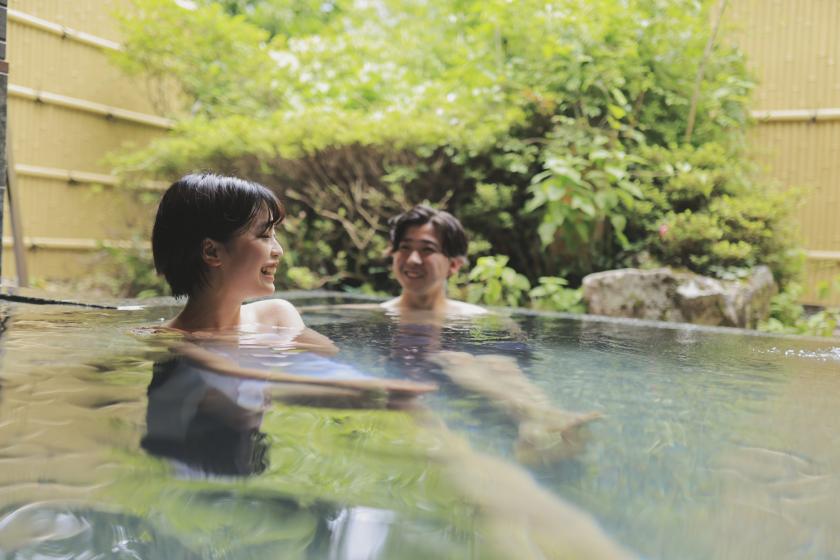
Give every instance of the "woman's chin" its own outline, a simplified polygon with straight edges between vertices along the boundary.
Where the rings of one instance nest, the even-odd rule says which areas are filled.
[[[270,295],[274,293],[276,289],[274,283],[274,279],[272,276],[271,278],[264,276],[262,279],[260,288],[259,293],[260,296]]]

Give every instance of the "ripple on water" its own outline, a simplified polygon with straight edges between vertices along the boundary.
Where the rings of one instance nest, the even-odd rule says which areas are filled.
[[[600,411],[605,417],[591,425],[589,445],[576,459],[532,467],[544,490],[591,513],[617,541],[648,558],[828,558],[840,556],[840,513],[835,497],[840,494],[839,348],[826,343],[634,324],[531,316],[481,322],[455,322],[440,329],[406,328],[380,312],[330,310],[311,314],[318,329],[335,339],[342,352],[331,360],[370,376],[432,375],[444,388],[424,401],[431,414],[470,445],[492,457],[512,458],[518,432],[515,423],[491,407],[487,395],[449,387],[427,355],[443,350],[507,356],[556,406],[575,411]],[[153,335],[138,335],[131,331],[172,311],[25,311],[14,309],[0,343],[0,550],[20,550],[23,557],[60,558],[112,557],[186,558],[262,546],[264,540],[293,535],[289,550],[329,553],[331,535],[350,530],[355,538],[375,529],[395,543],[408,534],[417,536],[416,550],[437,550],[436,558],[461,550],[444,538],[447,531],[469,541],[469,529],[449,527],[438,519],[443,503],[434,492],[442,483],[430,457],[441,449],[412,440],[416,423],[388,424],[401,416],[388,412],[370,416],[318,409],[270,408],[259,426],[270,462],[264,473],[248,478],[189,478],[196,474],[173,460],[147,453],[138,444],[146,433],[153,363],[167,352]],[[242,345],[256,363],[284,369],[295,360],[255,342]],[[144,518],[109,510],[107,505],[58,501],[103,494],[113,487],[123,493],[112,500]],[[355,496],[355,504],[321,504],[318,492]],[[220,538],[202,546],[204,526],[219,528]],[[156,515],[172,521],[165,530],[154,524]],[[292,504],[277,506],[280,487]],[[453,510],[469,508],[450,493]],[[176,415],[162,419],[181,426]]]
[[[163,533],[141,518],[91,507],[92,504],[45,501],[27,504],[0,513],[0,558],[5,558],[8,553],[10,558],[71,559],[75,560],[100,558],[157,560],[172,559],[197,560],[201,557],[185,547],[171,536]]]

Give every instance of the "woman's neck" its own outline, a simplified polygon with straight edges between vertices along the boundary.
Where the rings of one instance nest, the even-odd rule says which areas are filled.
[[[220,331],[237,329],[241,323],[241,306],[243,302],[241,298],[225,297],[208,289],[189,297],[185,306],[179,314],[169,323],[169,327],[191,332],[196,331]]]

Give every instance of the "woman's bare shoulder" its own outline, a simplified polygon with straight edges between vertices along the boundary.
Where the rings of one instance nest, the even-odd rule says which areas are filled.
[[[285,327],[304,327],[304,323],[297,309],[290,302],[278,298],[262,300],[246,304],[242,308],[242,323],[254,323],[262,325]]]

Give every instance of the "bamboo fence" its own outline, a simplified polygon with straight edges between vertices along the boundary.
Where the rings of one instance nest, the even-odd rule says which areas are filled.
[[[136,194],[117,188],[117,182],[104,159],[108,153],[128,143],[143,145],[171,128],[173,123],[157,114],[144,92],[145,86],[125,76],[109,61],[109,53],[121,47],[113,10],[128,7],[128,0],[15,0],[8,9],[8,59],[10,64],[8,94],[8,140],[16,183],[16,204],[19,209],[29,274],[36,284],[39,280],[72,279],[89,274],[97,253],[107,246],[127,247],[136,241],[131,238],[151,220],[149,205],[140,205]],[[3,268],[4,277],[15,277],[9,220],[5,220]]]
[[[121,74],[108,60],[108,54],[119,47],[120,36],[112,12],[128,6],[127,0],[15,0],[8,10],[9,111],[9,142],[13,155],[29,270],[35,279],[74,278],[88,273],[89,256],[103,246],[126,246],[134,242],[130,236],[151,219],[147,209],[137,212],[136,198],[116,188],[116,180],[103,159],[106,154],[128,142],[139,146],[165,133],[173,124],[153,109],[143,85]],[[748,54],[751,70],[760,82],[753,99],[755,124],[748,139],[753,153],[763,165],[767,180],[801,191],[797,213],[801,239],[807,254],[806,303],[840,303],[840,292],[827,301],[817,299],[817,285],[840,274],[840,182],[840,32],[840,0],[728,0],[723,26]],[[6,276],[14,275],[13,253],[6,249],[2,268]],[[10,248],[12,239],[6,226],[3,246]]]

